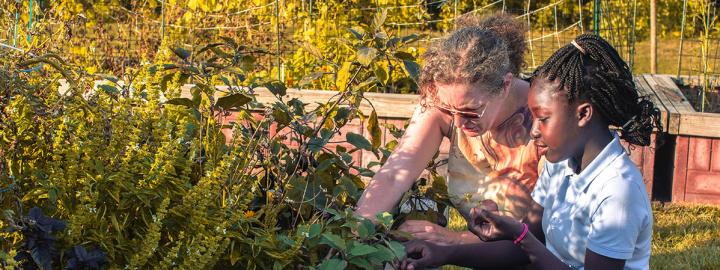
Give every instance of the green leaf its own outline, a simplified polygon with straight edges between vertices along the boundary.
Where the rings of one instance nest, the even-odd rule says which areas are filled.
[[[372,149],[376,149],[381,146],[382,140],[382,131],[379,124],[377,114],[375,110],[373,110],[369,119],[367,129],[371,137],[371,141]]]
[[[367,256],[370,260],[379,263],[392,261],[395,257],[392,250],[382,245],[377,245],[378,251]]]
[[[388,79],[388,75],[384,67],[383,67],[379,65],[375,67],[374,73],[375,75],[378,80],[379,81],[384,85]]]
[[[101,78],[112,82],[116,84],[119,82],[119,79],[115,76],[107,74],[94,74]]]
[[[277,122],[284,125],[288,125],[290,123],[291,117],[288,112],[278,107],[274,107],[272,113],[273,117],[275,120]]]
[[[363,47],[365,46],[358,48],[357,54],[357,58],[358,62],[362,64],[363,66],[367,66],[370,65],[377,55],[378,52],[377,49],[369,47]]]
[[[351,109],[347,107],[341,107],[337,108],[336,112],[333,118],[338,124],[342,125],[346,123],[349,119],[348,118],[350,115]]]
[[[322,227],[321,225],[316,223],[311,225],[308,234],[309,238],[313,238],[319,235],[322,229]]]
[[[371,236],[376,233],[375,232],[375,225],[368,219],[363,219],[360,221],[360,225],[358,228],[358,233],[361,238],[366,238]]]
[[[165,104],[180,105],[185,106],[190,108],[194,106],[194,105],[193,101],[187,98],[174,98],[166,101]]]
[[[319,137],[313,137],[315,138],[311,138],[308,142],[308,150],[311,152],[315,153],[321,151],[324,146],[325,146],[326,142],[326,141]]]
[[[183,48],[179,47],[177,47],[173,49],[173,52],[179,57],[184,60],[186,60],[191,54],[191,53]]]
[[[229,110],[232,108],[238,108],[246,104],[251,101],[253,101],[251,97],[243,93],[236,93],[222,97],[217,100],[215,105],[224,109],[225,110]]]
[[[350,255],[355,256],[361,256],[373,253],[378,251],[378,249],[368,245],[360,243],[359,243],[352,247],[350,251]]]
[[[119,92],[116,87],[104,84],[102,85],[97,86],[106,93],[110,95],[117,95]]]
[[[356,26],[354,26],[349,28],[348,27],[348,31],[352,33],[354,37],[358,39],[358,40],[362,40],[363,37],[365,33],[365,30],[360,27]]]
[[[256,61],[255,57],[248,55],[243,55],[240,60],[240,68],[245,71],[249,72],[254,70]]]
[[[414,41],[420,38],[421,37],[416,34],[410,34],[410,35],[402,37],[402,42],[405,43],[409,43]]]
[[[417,82],[419,80],[419,76],[421,71],[420,67],[416,62],[407,60],[403,60],[404,68],[409,75],[410,76]]]
[[[415,57],[411,54],[407,52],[401,51],[397,51],[399,52],[395,52],[394,55],[395,57],[402,60],[415,61]]]
[[[379,31],[375,33],[374,38],[380,42],[381,44],[385,43],[385,40],[388,40],[389,37],[387,33],[380,31]]]
[[[388,241],[386,240],[385,242],[392,251],[394,254],[396,258],[403,258],[406,254],[405,247],[401,243],[394,241]]]
[[[225,43],[235,49],[238,48],[238,44],[235,41],[235,40],[229,37],[220,37]]]
[[[217,56],[223,58],[228,59],[233,57],[234,56],[230,54],[217,47],[210,47],[212,48],[208,48]]]
[[[301,80],[298,84],[301,87],[311,84],[314,81],[321,77],[326,73],[323,72],[314,72],[304,77]]]
[[[278,96],[285,96],[287,88],[286,87],[283,82],[278,81],[274,81],[272,82],[266,83],[264,86],[271,92],[275,95]]]
[[[323,233],[321,243],[330,245],[330,246],[335,248],[341,251],[345,251],[347,247],[345,242],[340,236],[327,232],[329,233]]]
[[[348,132],[346,135],[346,139],[349,143],[358,148],[366,150],[371,150],[372,148],[372,144],[366,139],[361,135],[356,133]]]
[[[235,244],[235,240],[233,240],[230,245],[230,248],[229,257],[231,265],[235,265],[240,259],[243,255],[243,252],[240,247],[236,247]]]
[[[198,55],[206,51],[218,46],[224,45],[224,43],[211,43],[209,44],[204,46],[199,50],[195,53],[198,54]]]
[[[167,84],[174,78],[175,74],[176,73],[170,73],[163,75],[163,76],[161,80],[160,85],[161,90],[163,93],[166,92],[167,88]]]
[[[321,263],[321,265],[317,268],[320,270],[337,270],[344,269],[348,266],[346,261],[335,258],[332,259],[328,260],[327,260]]]
[[[365,269],[370,270],[375,269],[370,263],[367,259],[358,257],[354,258],[351,258],[349,261],[350,264],[360,267],[363,269]]]
[[[169,70],[178,68],[178,66],[174,64],[164,64],[162,66],[164,71],[165,70]]]
[[[377,220],[381,222],[380,223],[387,227],[389,227],[391,226],[393,222],[393,215],[387,212],[382,212],[384,213],[378,213],[376,216]]]

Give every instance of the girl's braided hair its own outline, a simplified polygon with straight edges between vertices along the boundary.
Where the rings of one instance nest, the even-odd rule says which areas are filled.
[[[662,127],[659,120],[660,113],[653,103],[644,97],[638,95],[631,71],[628,66],[621,58],[615,49],[605,40],[597,35],[589,34],[583,34],[575,38],[574,42],[563,47],[557,51],[541,66],[533,73],[533,79],[539,77],[546,78],[551,81],[559,80],[559,86],[558,91],[564,90],[570,103],[577,101],[589,101],[607,123],[621,129],[621,138],[634,145],[646,146],[650,144],[651,134],[655,126],[662,133]]]
[[[470,83],[479,83],[486,87],[489,94],[497,94],[503,83],[503,76],[509,72],[517,75],[524,66],[525,38],[526,27],[523,23],[506,14],[497,13],[482,19],[468,15],[458,18],[458,29],[447,37],[439,40],[431,46],[423,56],[425,63],[420,76],[419,83],[423,107],[436,100],[437,89],[436,84]]]

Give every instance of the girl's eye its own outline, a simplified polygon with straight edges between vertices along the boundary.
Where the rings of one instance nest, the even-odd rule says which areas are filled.
[[[547,122],[545,121],[549,118],[546,117],[542,117],[544,118],[539,118],[537,119],[541,122]]]

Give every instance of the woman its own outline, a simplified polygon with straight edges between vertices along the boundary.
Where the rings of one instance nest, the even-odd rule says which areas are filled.
[[[447,187],[454,205],[467,219],[471,208],[481,201],[490,200],[497,202],[503,213],[519,220],[525,217],[531,199],[529,195],[537,180],[539,159],[541,155],[530,141],[529,131],[533,122],[527,106],[527,99],[529,84],[517,77],[524,64],[523,58],[525,47],[525,26],[508,15],[496,14],[481,21],[465,18],[461,28],[432,46],[424,56],[425,64],[420,77],[421,104],[416,110],[404,135],[394,152],[385,164],[375,175],[358,203],[357,214],[373,219],[378,212],[389,211],[396,206],[403,193],[409,190],[438,149],[444,137],[450,138],[451,144],[448,163]],[[425,221],[410,220],[401,225],[400,229],[422,239],[441,244],[473,243],[480,240],[469,232],[452,232],[438,225]]]

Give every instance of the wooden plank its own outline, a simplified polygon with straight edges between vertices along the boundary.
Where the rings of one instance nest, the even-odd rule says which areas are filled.
[[[640,169],[641,170],[646,187],[646,190],[650,199],[652,199],[652,195],[654,179],[654,173],[656,142],[657,136],[654,132],[651,136],[651,141],[650,146],[643,147],[643,163]]]
[[[652,74],[642,74],[651,89],[655,92],[666,108],[668,112],[667,124],[665,127],[666,131],[670,134],[677,134],[679,129],[679,119],[680,115],[678,111],[670,100],[666,95],[667,91],[663,91],[664,87],[659,84],[655,79]]]
[[[712,194],[698,194],[689,193],[687,196],[686,202],[698,203],[713,204],[720,204],[720,195]]]
[[[366,114],[370,114],[374,106],[379,117],[392,118],[410,118],[416,107],[419,103],[420,96],[412,94],[395,94],[373,93],[365,93],[364,97],[367,99],[362,102],[359,109]],[[337,97],[338,91],[311,90],[287,89],[284,100],[290,100],[296,98],[309,105],[305,108],[312,109],[317,108],[317,103],[327,103],[332,99]],[[254,94],[258,102],[268,105],[279,101],[269,90],[263,87],[254,88]],[[190,90],[193,85],[187,84],[182,87],[182,97],[191,97]],[[222,91],[227,91],[228,86],[216,86],[216,88]],[[221,92],[215,92],[216,99],[225,95]]]
[[[720,197],[720,173],[700,170],[688,170],[687,185],[686,187],[687,193],[702,194],[713,194]]]
[[[689,141],[688,164],[688,170],[710,171],[710,159],[711,143],[711,139],[707,138],[697,137],[690,137]]]
[[[672,202],[680,202],[685,201],[687,174],[688,151],[689,145],[689,138],[684,136],[677,136],[676,143],[674,166],[673,174],[672,195]]]
[[[678,130],[676,134],[684,135],[716,138],[720,138],[720,114],[716,113],[704,113],[694,112],[692,113],[684,113],[680,115],[676,121],[678,121]]]
[[[712,147],[711,152],[712,152],[711,159],[711,171],[720,172],[720,139],[713,139]]]
[[[668,125],[668,110],[656,93],[652,90],[643,76],[635,76],[636,87],[640,96],[647,96],[655,105],[659,109],[661,113],[661,119],[660,119],[663,129],[667,129]]]
[[[670,75],[655,74],[653,76],[658,83],[663,86],[661,90],[665,91],[666,95],[670,100],[678,111],[679,113],[692,112],[696,112],[692,106],[674,81]]]

